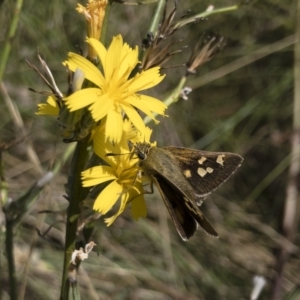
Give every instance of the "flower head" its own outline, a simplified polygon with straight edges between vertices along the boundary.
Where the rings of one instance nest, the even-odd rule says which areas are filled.
[[[221,37],[212,36],[214,37],[209,37],[209,39],[208,40],[203,38],[197,44],[193,52],[187,65],[186,75],[194,74],[196,73],[196,69],[200,68],[202,65],[211,60],[216,53],[224,46],[224,39]]]
[[[93,38],[99,40],[101,35],[103,20],[104,22],[105,12],[106,7],[108,4],[108,0],[89,0],[89,2],[85,7],[79,4],[77,4],[77,11],[85,16],[85,17],[87,24],[87,33],[88,37]],[[88,51],[88,57],[94,62],[97,58],[97,54],[93,48],[93,47],[89,46]]]
[[[111,217],[104,220],[110,226],[114,221],[124,210],[129,203],[131,203],[133,219],[146,216],[146,206],[144,201],[142,181],[138,176],[139,169],[138,166],[138,159],[133,157],[130,153],[127,140],[128,136],[132,137],[135,140],[139,134],[135,134],[132,130],[131,124],[128,120],[124,120],[124,130],[122,135],[121,142],[117,145],[105,142],[105,129],[103,125],[97,128],[93,137],[94,150],[97,155],[108,164],[106,165],[96,166],[82,172],[83,187],[89,187],[104,183],[108,183],[95,200],[93,209],[105,215],[120,199],[120,205],[118,211]],[[144,130],[145,134],[144,139],[150,138],[151,132],[149,128]],[[107,156],[109,153],[114,155]]]
[[[94,48],[97,53],[101,63],[102,71],[101,71],[89,61],[81,56],[74,53],[69,53],[69,57],[65,64],[73,71],[79,68],[84,72],[85,78],[92,82],[95,86],[81,90],[65,98],[66,104],[71,111],[88,107],[95,121],[103,120],[105,124],[105,139],[109,138],[112,143],[117,143],[121,141],[123,129],[123,118],[124,112],[138,130],[142,132],[145,127],[142,119],[136,109],[138,109],[157,122],[152,112],[163,115],[166,107],[162,102],[155,98],[137,93],[138,92],[153,87],[162,81],[164,77],[159,74],[160,67],[152,68],[137,74],[130,78],[132,72],[138,63],[138,48],[133,49],[123,42],[122,35],[114,37],[108,50],[97,40],[91,38],[86,41]]]

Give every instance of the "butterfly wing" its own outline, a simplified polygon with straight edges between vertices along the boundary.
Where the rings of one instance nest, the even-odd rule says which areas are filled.
[[[182,173],[196,192],[197,197],[205,197],[217,188],[231,176],[241,164],[243,160],[243,158],[237,154],[225,152],[210,152],[177,147],[165,147],[164,149],[171,152],[176,159]]]
[[[183,240],[187,240],[194,234],[197,229],[197,223],[209,234],[215,237],[218,237],[218,234],[209,222],[205,217],[201,211],[191,200],[186,197],[183,192],[170,182],[164,177],[159,174],[156,174],[151,177],[153,181],[159,190],[162,197],[173,221],[176,228],[179,234]]]

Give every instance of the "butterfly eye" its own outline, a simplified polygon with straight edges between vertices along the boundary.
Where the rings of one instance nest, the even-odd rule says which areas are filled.
[[[140,151],[138,151],[137,154],[138,158],[143,161],[144,160],[148,157],[147,156],[144,152]]]

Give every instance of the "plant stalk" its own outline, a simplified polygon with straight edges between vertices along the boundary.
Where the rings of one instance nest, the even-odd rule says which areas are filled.
[[[11,300],[16,300],[18,299],[17,292],[17,281],[15,268],[14,255],[14,244],[13,246],[14,234],[13,230],[14,228],[14,222],[7,219],[6,220],[6,237],[5,242],[7,258],[9,274],[10,297]]]
[[[294,90],[293,117],[293,133],[291,143],[291,158],[288,176],[288,180],[286,190],[286,196],[284,206],[283,224],[282,225],[283,234],[289,242],[293,242],[295,238],[299,217],[298,218],[299,210],[299,202],[300,198],[298,181],[300,174],[300,98],[300,45],[299,42],[294,45]],[[282,299],[282,289],[284,272],[285,266],[291,253],[288,251],[286,247],[282,247],[279,252],[275,269],[276,273],[273,284],[271,300],[278,300]],[[300,0],[298,0],[297,9],[296,39],[300,39]]]
[[[85,168],[88,157],[89,152],[88,151],[89,135],[86,138],[78,142],[73,157],[70,168],[70,172],[68,180],[67,191],[69,203],[67,214],[65,244],[64,264],[63,271],[61,293],[61,300],[65,300],[68,294],[68,290],[66,290],[68,287],[73,286],[70,282],[69,273],[69,267],[73,251],[76,249],[77,225],[78,218],[81,210],[80,205],[81,201],[85,199],[88,193],[88,189],[82,187],[81,177],[81,173]]]

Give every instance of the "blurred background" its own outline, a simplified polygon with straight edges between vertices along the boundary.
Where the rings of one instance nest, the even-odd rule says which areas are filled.
[[[164,65],[167,76],[163,83],[157,87],[152,95],[162,100],[172,91],[185,71],[184,67],[170,68],[187,62],[196,44],[206,32],[225,37],[225,47],[193,76],[189,77],[187,85],[193,89],[187,101],[181,99],[168,109],[169,118],[162,118],[159,126],[149,123],[154,131],[153,137],[160,147],[174,145],[213,151],[226,151],[238,153],[244,157],[243,165],[224,185],[206,199],[202,209],[220,235],[220,239],[214,239],[201,230],[186,243],[180,240],[158,191],[147,197],[148,217],[137,222],[133,221],[128,210],[108,229],[101,217],[91,238],[97,245],[87,261],[82,264],[78,279],[83,299],[159,299],[250,299],[255,275],[263,276],[267,283],[258,299],[298,299],[289,297],[300,283],[299,237],[296,210],[291,235],[282,230],[289,180],[289,169],[293,128],[295,73],[299,67],[294,57],[296,36],[300,34],[297,30],[297,1],[262,0],[243,3],[238,10],[212,16],[179,30],[173,38],[183,40],[173,46],[184,49]],[[1,85],[0,104],[0,142],[5,143],[21,140],[2,154],[9,196],[12,200],[18,198],[62,157],[69,145],[61,142],[60,130],[55,118],[36,116],[37,104],[45,101],[46,97],[29,91],[29,87],[39,91],[49,90],[42,80],[26,63],[26,59],[38,66],[37,53],[41,54],[51,69],[61,91],[67,91],[67,75],[62,64],[69,51],[77,52],[85,47],[85,19],[75,11],[75,0],[41,2],[26,0],[21,11],[17,33],[12,41],[10,54]],[[59,173],[39,195],[29,212],[22,219],[15,231],[15,260],[19,285],[20,299],[59,299],[63,259],[66,201],[64,197],[69,161],[62,166]],[[155,8],[154,4],[134,6],[113,4],[107,34],[107,43],[120,32],[130,46],[140,45],[146,34]],[[219,8],[239,4],[231,0],[199,1],[179,1],[175,19],[180,19],[189,9],[191,15],[205,11],[209,5]],[[9,299],[8,274],[4,244],[5,218],[0,212],[1,228],[0,299]],[[4,44],[14,11],[14,1],[1,1],[0,51]],[[285,257],[283,249],[292,250]],[[173,2],[169,0],[169,9],[173,9]]]

